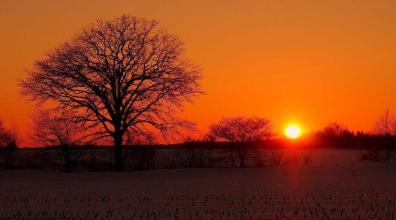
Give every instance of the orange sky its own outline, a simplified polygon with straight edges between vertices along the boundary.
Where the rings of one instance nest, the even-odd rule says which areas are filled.
[[[159,20],[163,27],[176,34],[185,42],[188,56],[204,70],[203,87],[207,94],[197,99],[193,105],[187,105],[183,116],[197,123],[202,130],[209,124],[225,116],[245,115],[267,117],[273,121],[274,127],[278,130],[291,121],[296,121],[309,130],[317,129],[333,121],[341,122],[353,130],[370,130],[375,120],[385,109],[396,110],[396,0],[330,0],[326,1],[288,0],[201,0],[197,1],[175,0],[116,0],[112,1],[106,0],[1,0],[0,5],[0,83],[0,116],[9,127],[12,123],[24,134],[28,129],[30,104],[19,95],[17,79],[24,77],[24,68],[29,68],[35,60],[83,27],[99,18],[111,18],[125,14]]]

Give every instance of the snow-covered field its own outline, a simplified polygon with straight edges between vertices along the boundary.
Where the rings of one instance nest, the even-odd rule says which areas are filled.
[[[229,168],[157,170],[137,172],[92,172],[66,173],[51,171],[31,171],[21,170],[0,172],[0,219],[8,218],[19,219],[81,219],[396,219],[396,162],[361,162],[359,158],[361,152],[337,150],[313,150],[312,163],[308,165],[285,165],[269,167],[238,169]]]

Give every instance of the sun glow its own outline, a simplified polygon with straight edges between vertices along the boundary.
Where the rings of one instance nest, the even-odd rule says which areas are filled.
[[[298,138],[299,136],[300,138],[301,132],[301,128],[297,125],[293,124],[288,126],[287,126],[284,131],[284,135],[285,134],[287,138],[294,139]]]

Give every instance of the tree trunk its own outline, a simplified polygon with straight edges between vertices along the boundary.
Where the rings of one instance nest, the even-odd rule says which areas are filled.
[[[65,172],[71,172],[71,165],[70,150],[68,146],[62,146],[63,150],[64,158],[64,166]]]
[[[113,138],[114,138],[115,150],[115,165],[116,170],[120,171],[123,170],[124,166],[123,168],[122,148],[122,145],[123,139],[121,134],[115,134]]]

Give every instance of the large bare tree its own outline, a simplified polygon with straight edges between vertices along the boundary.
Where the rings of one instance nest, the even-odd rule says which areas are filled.
[[[84,29],[70,40],[62,44],[43,58],[35,62],[35,67],[28,72],[28,77],[21,81],[22,93],[38,101],[56,103],[58,108],[64,111],[72,110],[79,113],[74,120],[97,127],[96,134],[100,137],[110,136],[113,140],[115,148],[115,160],[117,169],[123,169],[122,154],[122,145],[126,134],[143,132],[148,126],[162,130],[179,123],[175,116],[175,110],[180,109],[184,101],[189,101],[193,96],[201,93],[199,82],[201,75],[199,68],[191,63],[185,56],[182,42],[175,36],[160,28],[157,22],[129,16],[123,16],[113,20],[105,21],[98,21]]]

